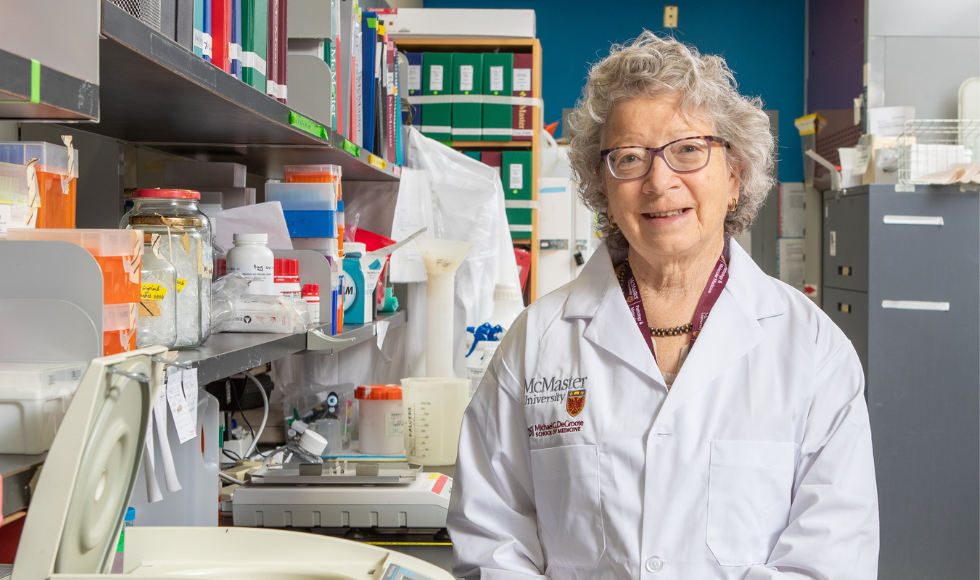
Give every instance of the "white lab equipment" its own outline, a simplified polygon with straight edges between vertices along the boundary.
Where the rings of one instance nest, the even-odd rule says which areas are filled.
[[[327,448],[328,444],[325,438],[313,430],[305,428],[299,438],[289,442],[266,456],[263,462],[264,467],[277,466],[281,468],[287,464],[319,464],[323,462],[321,456]]]
[[[167,351],[162,346],[92,360],[86,371],[64,420],[61,436],[55,438],[35,490],[19,544],[12,577],[17,580],[80,579],[108,571],[114,555],[127,506],[133,491],[154,397],[162,385],[164,365],[158,357]],[[127,529],[123,574],[160,579],[193,576],[204,578],[370,579],[403,575],[441,580],[451,580],[453,576],[423,561],[385,549],[334,538],[281,531],[220,528],[138,527]]]
[[[0,453],[11,454],[40,454],[50,447],[86,365],[84,362],[0,362]]]
[[[403,401],[405,412],[405,441],[406,455],[409,462],[430,466],[451,465],[455,463],[463,414],[469,401],[469,379],[459,378],[426,377],[402,379]]]
[[[420,466],[403,463],[356,463],[343,470],[338,462],[328,462],[320,466],[286,466],[282,469],[260,469],[252,474],[250,481],[236,490],[233,499],[234,526],[267,527],[294,527],[420,529],[445,529],[453,479],[438,473],[423,473]]]

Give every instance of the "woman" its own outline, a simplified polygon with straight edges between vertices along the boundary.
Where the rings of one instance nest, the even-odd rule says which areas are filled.
[[[508,332],[464,418],[449,520],[457,576],[486,578],[614,579],[662,577],[686,579],[875,579],[877,570],[878,514],[871,439],[861,366],[850,342],[832,322],[801,293],[765,275],[731,238],[750,225],[769,188],[774,145],[760,101],[739,97],[732,74],[721,57],[702,55],[681,43],[646,33],[592,68],[582,100],[571,121],[575,131],[569,154],[586,202],[598,215],[605,242],[574,282],[532,304]]]

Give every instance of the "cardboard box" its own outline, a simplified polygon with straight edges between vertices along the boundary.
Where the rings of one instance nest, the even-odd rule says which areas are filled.
[[[478,53],[453,53],[453,95],[481,95],[483,90],[483,55]],[[482,113],[483,105],[479,103],[452,103],[452,140],[482,140]]]
[[[528,207],[511,207],[515,205],[526,205],[533,200],[532,155],[531,151],[504,151],[502,155],[502,177],[505,200],[506,211],[512,238],[517,239],[531,238],[532,228],[532,210]]]
[[[512,96],[513,88],[513,71],[514,53],[486,53],[483,60],[484,71],[483,90],[483,95],[506,96]],[[483,104],[483,139],[489,141],[510,141],[512,137],[513,106],[509,105],[489,104]]]
[[[452,93],[453,81],[453,53],[423,53],[423,95],[447,95]],[[438,140],[447,141],[452,139],[452,104],[448,103],[428,104],[422,106],[422,127],[421,132],[428,137]]]
[[[399,8],[375,9],[389,30],[389,34],[396,36],[469,37],[501,37],[534,38],[536,34],[535,11],[530,10]]]

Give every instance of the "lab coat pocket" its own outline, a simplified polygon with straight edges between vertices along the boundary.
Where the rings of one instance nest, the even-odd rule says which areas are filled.
[[[723,566],[745,566],[765,563],[788,523],[796,461],[796,445],[790,442],[734,441],[717,440],[711,442],[706,541],[717,562]]]
[[[598,457],[597,445],[571,445],[531,451],[534,492],[540,535],[549,564],[561,567],[595,567],[604,550],[603,522],[601,514]]]

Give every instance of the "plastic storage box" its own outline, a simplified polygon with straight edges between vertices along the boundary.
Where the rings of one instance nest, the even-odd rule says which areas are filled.
[[[26,170],[24,166],[0,162],[0,239],[6,239],[7,229],[22,228],[32,228],[36,225],[37,210],[31,207],[31,201],[27,185]],[[39,198],[35,200],[35,206],[39,202]]]
[[[69,152],[67,147],[43,142],[0,142],[0,161],[25,167],[32,158],[39,159],[35,165],[36,175],[40,197],[40,209],[37,219],[36,228],[75,228],[76,184],[78,173],[78,150],[73,150],[71,164],[69,160]]]
[[[48,450],[60,425],[72,396],[87,366],[86,362],[0,362],[0,453],[17,454],[38,454]]]
[[[69,230],[57,229],[35,230],[11,230],[8,234],[8,239],[33,240],[66,241],[82,247],[94,256],[102,270],[104,286],[104,304],[115,304],[140,302],[140,272],[143,243],[142,232],[131,230],[91,229]]]

